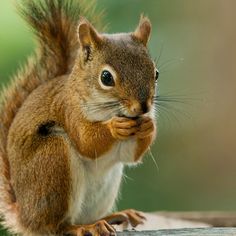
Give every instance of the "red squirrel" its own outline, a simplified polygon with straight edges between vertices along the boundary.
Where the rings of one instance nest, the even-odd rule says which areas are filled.
[[[158,71],[148,52],[147,46],[151,31],[151,23],[147,17],[142,16],[136,29],[130,33],[105,34],[100,32],[87,20],[80,15],[86,16],[87,12],[81,5],[81,0],[22,0],[20,11],[34,30],[39,43],[36,56],[30,59],[25,67],[16,75],[14,80],[2,93],[3,98],[0,111],[0,211],[4,224],[11,232],[22,235],[114,235],[115,231],[112,224],[128,220],[134,227],[145,219],[142,213],[134,210],[112,213],[119,189],[124,165],[138,163],[155,139],[156,133],[155,114],[153,105]]]

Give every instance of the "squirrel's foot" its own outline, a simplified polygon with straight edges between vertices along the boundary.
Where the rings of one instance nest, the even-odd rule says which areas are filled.
[[[107,124],[109,128],[112,135],[115,139],[124,140],[130,137],[135,135],[137,131],[137,121],[128,118],[122,117],[113,117],[112,119],[107,122]]]
[[[147,137],[152,135],[154,133],[155,129],[155,124],[152,118],[148,117],[144,117],[139,120],[140,124],[138,128],[138,132],[137,130],[136,135],[139,139],[142,139],[147,138]]]
[[[88,225],[83,225],[73,226],[69,227],[63,235],[66,236],[115,236],[116,234],[116,233],[115,229],[104,220],[100,220],[94,224]]]
[[[132,227],[135,227],[140,224],[143,224],[146,219],[146,218],[143,214],[143,213],[132,209],[128,209],[120,212],[115,213],[109,216],[104,218],[109,224],[117,225],[124,224],[131,224]]]

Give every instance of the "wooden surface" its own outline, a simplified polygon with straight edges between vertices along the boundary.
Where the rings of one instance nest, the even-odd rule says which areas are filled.
[[[236,234],[236,228],[193,228],[189,229],[175,229],[167,230],[147,231],[128,231],[120,232],[116,235],[119,236],[167,236],[171,235],[186,236],[235,236]]]
[[[139,225],[134,232],[129,225],[124,225],[117,228],[118,232],[118,236],[160,236],[170,235],[189,236],[236,236],[236,213],[232,212],[158,212],[156,213],[145,213],[146,220],[143,225]],[[122,232],[125,228],[126,230]]]
[[[162,216],[158,214],[145,213],[144,215],[147,220],[145,220],[143,224],[138,225],[135,229],[137,231],[144,231],[168,229],[173,229],[192,228],[198,228],[211,227],[211,225],[204,223],[200,222],[196,222],[180,219],[173,218],[168,216]],[[115,225],[116,231],[128,230],[126,229],[131,230],[132,226],[128,224],[124,224],[122,225],[118,225],[120,226]]]

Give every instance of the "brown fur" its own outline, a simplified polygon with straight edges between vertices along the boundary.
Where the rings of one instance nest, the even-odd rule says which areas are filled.
[[[2,194],[0,198],[1,209],[6,225],[12,228],[13,232],[28,234],[36,234],[59,233],[64,230],[64,226],[70,226],[67,216],[72,185],[71,179],[70,160],[71,152],[73,148],[81,155],[86,158],[95,159],[100,157],[111,149],[115,143],[135,137],[138,145],[133,162],[138,161],[153,141],[155,134],[155,124],[153,119],[143,116],[143,105],[147,106],[150,111],[155,88],[154,82],[155,80],[154,65],[147,51],[146,44],[149,37],[151,26],[149,20],[141,19],[139,26],[134,33],[118,35],[100,35],[87,20],[82,19],[77,30],[75,20],[78,14],[69,17],[76,1],[72,1],[71,5],[67,5],[58,0],[46,1],[46,9],[34,2],[25,0],[26,6],[24,13],[32,26],[36,29],[41,44],[39,56],[28,64],[23,72],[18,75],[14,83],[8,88],[4,94],[5,99],[2,105],[0,116],[1,125],[0,130],[0,148],[2,173],[1,175],[0,190]],[[140,117],[135,120],[128,117],[117,117],[126,115],[117,110],[113,116],[103,120],[93,121],[86,109],[90,109],[99,97],[100,98],[116,100],[130,115]],[[108,64],[116,71],[116,86],[111,90],[103,90],[98,82],[102,68]],[[106,109],[101,104],[97,111],[106,114]],[[138,109],[131,110],[135,103]],[[14,222],[10,220],[10,215],[14,217]]]

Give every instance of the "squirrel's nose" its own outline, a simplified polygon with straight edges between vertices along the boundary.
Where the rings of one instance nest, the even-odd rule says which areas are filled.
[[[135,102],[135,104],[134,102],[130,108],[131,112],[134,114],[139,115],[144,114],[148,112],[149,112],[150,109],[147,102]]]
[[[143,102],[139,105],[141,105],[141,109],[143,113],[144,114],[148,112],[149,110],[147,103],[148,102]]]

